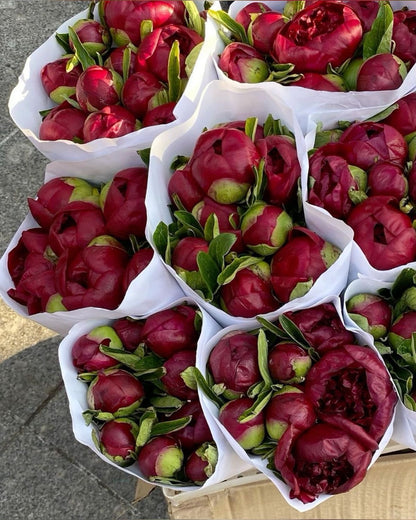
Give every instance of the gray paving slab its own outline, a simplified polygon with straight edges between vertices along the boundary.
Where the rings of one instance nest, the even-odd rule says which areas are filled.
[[[161,490],[157,488],[147,497],[138,503],[134,503],[136,479],[103,462],[90,450],[77,442],[73,436],[67,401],[60,374],[57,353],[60,337],[7,309],[2,304],[0,326],[0,520],[48,520],[56,517],[62,520],[83,519],[96,520],[168,519],[166,504]],[[16,84],[27,57],[55,31],[60,24],[89,5],[87,0],[0,0],[0,69],[2,73],[0,84],[0,219],[2,231],[0,235],[0,256],[4,251],[27,213],[27,197],[34,195],[42,182],[47,161],[15,126],[9,115],[7,105],[11,91]]]

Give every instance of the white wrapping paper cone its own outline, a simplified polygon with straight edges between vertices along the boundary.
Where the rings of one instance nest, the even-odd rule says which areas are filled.
[[[203,407],[207,412],[207,420],[214,421],[221,430],[227,440],[239,456],[248,463],[251,463],[259,471],[265,474],[277,488],[289,505],[300,512],[305,512],[312,509],[331,497],[331,495],[325,494],[320,495],[317,499],[310,503],[304,504],[300,499],[290,499],[290,487],[275,475],[267,466],[267,461],[258,456],[249,455],[238,443],[219,421],[219,410],[217,406],[204,395],[201,395],[201,402]],[[196,365],[203,375],[206,376],[208,359],[211,351],[221,338],[230,332],[238,330],[245,331],[255,330],[252,325],[238,325],[234,324],[221,330],[214,336],[198,351]],[[374,452],[369,468],[376,461],[387,445],[392,436],[393,428],[393,419],[380,441],[379,448]],[[297,310],[304,309],[325,303],[332,303],[335,307],[340,318],[343,323],[341,304],[339,296],[327,296],[309,306],[300,306]],[[362,345],[368,344],[365,337],[360,336],[360,331],[356,331],[357,342]]]
[[[18,303],[7,295],[7,291],[14,286],[7,267],[8,254],[17,244],[24,230],[39,226],[30,214],[25,219],[15,234],[0,261],[0,294],[6,303],[19,314],[45,326],[61,334],[67,333],[72,326],[79,321],[90,318],[108,318],[119,317],[130,314],[142,314],[150,312],[155,312],[173,300],[183,296],[183,292],[175,280],[167,270],[158,255],[154,254],[152,259],[148,265],[131,283],[123,299],[118,308],[111,310],[93,307],[87,307],[69,311],[60,311],[53,313],[39,313],[29,316],[26,307]],[[47,165],[45,173],[45,182],[55,178],[66,176],[79,177],[99,185],[112,179],[117,172],[125,168],[145,166],[135,148],[119,150],[116,154],[103,156],[74,163],[69,161],[56,161]],[[144,143],[145,147],[149,147],[150,143]]]
[[[207,34],[193,73],[180,100],[175,108],[175,114],[178,119],[168,124],[147,127],[118,138],[102,138],[81,145],[67,140],[49,141],[39,140],[39,130],[41,119],[39,112],[56,106],[47,95],[42,86],[40,79],[40,72],[43,66],[48,63],[60,58],[64,53],[63,48],[56,42],[55,33],[27,58],[24,68],[9,98],[9,112],[15,124],[41,153],[51,160],[67,160],[76,161],[114,152],[119,149],[134,146],[143,149],[143,143],[151,141],[162,131],[177,124],[178,120],[185,117],[192,112],[193,107],[201,91],[207,83],[217,77],[215,69],[210,56],[216,41],[216,35],[212,26],[207,28]],[[88,9],[66,21],[57,29],[56,33],[65,33],[79,19],[87,17]],[[203,1],[197,0],[195,4],[199,10],[203,10]],[[215,2],[211,9],[220,9],[220,2]],[[96,6],[94,14],[95,19],[99,20],[98,11]]]
[[[293,85],[283,85],[273,82],[264,82],[257,85],[266,92],[271,92],[277,95],[294,110],[303,131],[307,128],[309,114],[317,110],[324,111],[337,111],[342,120],[341,112],[350,108],[362,109],[369,106],[386,105],[393,103],[411,91],[414,87],[416,80],[416,67],[414,66],[409,72],[400,87],[395,90],[371,92],[359,92],[355,91],[343,92],[336,92],[318,91]],[[243,85],[227,77],[218,67],[218,58],[225,46],[223,40],[218,36],[212,57],[217,70],[218,78],[232,84]],[[233,1],[228,11],[232,18],[251,1]],[[416,1],[395,1],[391,3],[394,11],[406,6],[410,9],[416,9]],[[286,1],[265,1],[264,3],[274,11],[282,12]]]
[[[147,240],[154,245],[153,234],[159,222],[171,223],[172,218],[169,208],[170,201],[167,186],[171,174],[170,165],[177,155],[190,156],[198,138],[205,128],[211,128],[219,123],[256,117],[261,125],[270,113],[274,118],[279,119],[294,133],[299,160],[304,177],[308,163],[305,141],[293,112],[280,98],[253,85],[241,87],[217,80],[210,83],[204,91],[195,113],[185,122],[165,132],[154,140],[151,151],[148,186],[146,201],[148,219],[146,230]],[[342,250],[340,257],[330,268],[319,277],[307,294],[284,305],[282,309],[291,310],[300,305],[309,305],[328,293],[339,293],[346,285],[352,242],[352,232],[346,226],[336,223],[323,230],[320,225],[323,218],[312,209],[307,218],[308,225],[314,230],[321,228],[320,234]],[[180,285],[183,291],[196,299],[199,305],[204,307],[223,327],[238,323],[257,323],[254,318],[233,317],[222,310],[207,302],[194,291],[179,277],[171,266],[165,265]],[[275,316],[275,311],[264,316]]]
[[[356,279],[351,282],[346,289],[343,298],[343,315],[347,328],[359,334],[375,349],[373,336],[359,328],[357,324],[350,318],[346,306],[346,302],[355,295],[362,293],[377,294],[381,288],[390,289],[396,277],[396,273],[389,281],[373,279],[362,277]],[[402,445],[416,451],[416,412],[411,410],[405,406],[400,398],[396,410],[392,439]]]
[[[86,396],[87,385],[77,378],[77,371],[73,365],[71,356],[72,346],[79,337],[89,332],[94,328],[101,325],[110,325],[115,319],[97,319],[82,321],[73,326],[66,337],[62,340],[58,351],[60,367],[68,399],[74,435],[77,441],[87,446],[93,451],[104,461],[131,475],[146,481],[136,464],[124,468],[116,465],[99,451],[92,440],[93,425],[87,426],[82,415],[88,407]],[[218,454],[218,463],[212,476],[201,486],[179,486],[154,483],[163,487],[189,493],[218,483],[248,469],[248,465],[239,459],[224,438],[219,428],[211,420],[209,424],[213,438],[217,446]],[[197,347],[197,352],[221,327],[206,313],[202,309],[202,328]],[[180,304],[197,305],[192,299],[183,297],[171,302],[162,308],[172,308]],[[131,316],[139,319],[144,319],[154,313],[145,313],[147,314]]]
[[[311,112],[308,117],[307,124],[307,132],[305,136],[306,146],[309,152],[313,147],[318,124],[321,130],[327,130],[335,128],[340,120],[352,122],[364,121],[382,112],[391,105],[387,105],[371,106],[360,108],[350,108],[341,114],[339,111],[328,111],[324,110],[317,112]],[[348,282],[355,280],[359,274],[367,277],[386,281],[394,279],[404,267],[411,267],[416,268],[416,260],[405,265],[398,266],[387,270],[380,270],[373,267],[369,262],[361,249],[354,240],[351,245],[351,252],[348,278]],[[339,226],[343,228],[346,233],[353,233],[352,229],[345,222],[335,218],[325,209],[314,206],[308,203],[308,166],[302,172],[301,187],[302,185],[302,198],[305,209],[305,213],[308,223],[311,217],[316,223],[315,231],[319,233],[324,233],[326,229]],[[318,223],[313,216],[320,214],[320,219]]]

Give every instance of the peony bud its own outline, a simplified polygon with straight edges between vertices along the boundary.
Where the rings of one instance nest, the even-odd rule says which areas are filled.
[[[91,202],[96,205],[98,202],[99,192],[97,188],[87,181],[83,179],[74,177],[61,177],[52,179],[41,186],[37,192],[36,199],[28,198],[28,203],[31,214],[41,227],[48,228],[51,226],[54,216],[66,205],[74,201],[80,201]]]
[[[184,457],[183,452],[173,437],[166,435],[162,435],[153,438],[144,445],[139,451],[137,459],[138,467],[145,478],[150,479],[157,477],[166,479],[173,478],[182,468]]]
[[[356,294],[346,302],[346,307],[350,317],[360,328],[369,333],[377,340],[385,336],[390,326],[392,315],[392,310],[389,304],[380,296],[371,294]]]
[[[128,254],[122,245],[113,237],[106,235],[96,237],[85,247],[81,249],[66,249],[59,258],[56,268],[56,283],[58,290],[62,297],[62,304],[69,310],[87,307],[97,307],[109,309],[114,309],[118,307],[124,296],[121,283],[125,267],[128,260]]]
[[[62,207],[55,215],[49,229],[49,239],[51,247],[55,254],[60,255],[67,249],[72,248],[81,248],[86,246],[93,238],[106,232],[105,222],[100,208],[95,203],[79,200],[75,200]]]
[[[356,89],[358,91],[374,91],[393,90],[399,88],[407,74],[406,64],[399,58],[393,54],[389,53],[381,53],[369,57],[362,63],[358,71]]]
[[[148,169],[144,167],[131,167],[118,171],[115,175],[102,189],[100,195],[100,203],[104,216],[108,233],[120,240],[128,240],[129,236],[133,235],[139,239],[143,239],[147,219],[144,201],[146,193],[148,173]]]
[[[92,19],[78,19],[72,26],[72,28],[78,37],[85,50],[91,57],[96,58],[97,54],[104,54],[111,46],[111,37],[107,28],[97,21]],[[69,36],[69,45],[74,52],[74,44]]]
[[[262,256],[267,256],[273,254],[286,243],[287,237],[289,232],[293,226],[292,220],[288,213],[280,207],[260,201],[252,205],[244,214],[241,223],[242,238],[247,248]]]
[[[99,371],[97,375],[88,388],[87,393],[87,398],[89,409],[111,413],[115,416],[121,416],[128,411],[131,412],[139,407],[145,395],[142,383],[134,376],[130,373],[124,370],[115,368],[106,370]]]
[[[403,341],[411,339],[413,334],[416,332],[416,311],[411,310],[402,314],[397,318],[393,322],[388,333],[388,340],[389,342],[395,350],[399,350],[400,345]]]
[[[344,79],[340,76],[336,74],[323,74],[312,72],[304,72],[299,79],[296,79],[292,84],[292,85],[319,91],[340,92],[346,91],[347,89]]]
[[[118,418],[106,422],[99,431],[98,442],[101,453],[102,453],[113,462],[121,467],[125,467],[134,463],[136,459],[136,440],[139,430],[138,425],[130,419],[126,418]]]
[[[283,27],[285,21],[281,13],[273,11],[260,12],[251,22],[249,26],[248,31],[251,37],[253,47],[263,54],[270,54],[273,47],[274,40],[278,31]]]
[[[399,202],[408,194],[408,182],[402,167],[396,164],[386,161],[379,161],[371,167],[368,173],[368,182],[369,194],[370,196],[379,195],[388,195],[394,197]]]
[[[123,345],[120,339],[117,335],[114,329],[110,326],[98,326],[88,333],[81,336],[73,344],[71,352],[73,365],[77,368],[78,372],[90,372],[117,366],[118,361],[103,353],[99,349],[100,345],[108,346],[112,348],[122,349]]]
[[[308,292],[318,277],[330,267],[338,258],[340,254],[340,250],[335,246],[326,241],[310,230],[302,227],[294,227],[289,236],[288,242],[273,255],[271,262],[271,282],[275,293],[280,302],[285,303],[295,298],[301,297]]]
[[[176,101],[172,101],[154,107],[148,110],[143,120],[143,127],[155,126],[169,123],[176,120],[174,112],[177,103]]]
[[[351,212],[346,222],[354,231],[354,240],[362,250],[370,264],[376,269],[385,270],[406,264],[414,260],[416,256],[416,232],[412,225],[411,219],[399,209],[393,198],[388,196],[372,196],[357,205]]]
[[[93,65],[83,71],[78,80],[76,87],[76,97],[81,109],[87,112],[92,112],[100,110],[109,105],[116,105],[119,101],[122,85],[122,77],[114,71],[99,65]]]
[[[65,101],[66,98],[70,98],[75,95],[75,88],[79,77],[82,72],[82,67],[78,65],[68,72],[66,68],[71,57],[62,57],[43,66],[40,73],[40,77],[44,90],[55,103],[59,104]]]
[[[260,154],[265,160],[264,171],[267,182],[264,197],[265,201],[273,204],[282,205],[288,205],[292,203],[296,200],[297,188],[297,184],[300,177],[301,169],[294,140],[288,136],[276,135],[270,135],[255,142]]]
[[[141,342],[143,325],[143,321],[134,319],[132,318],[127,317],[123,318],[119,318],[112,323],[112,327],[121,341],[124,348],[129,351],[134,351],[138,347]]]
[[[204,193],[197,183],[193,178],[189,168],[185,167],[186,168],[175,170],[170,178],[168,182],[168,191],[171,201],[175,202],[175,197],[179,198],[181,204],[184,206],[187,211],[191,211],[196,204],[203,199]]]
[[[217,450],[214,444],[210,443],[205,443],[193,451],[188,457],[185,463],[184,470],[186,477],[198,485],[202,485],[208,478],[212,476],[216,466],[218,458]]]
[[[162,358],[167,359],[176,352],[185,349],[195,349],[199,334],[195,327],[196,310],[192,307],[184,304],[172,309],[167,309],[154,313],[146,319],[143,329],[142,341],[154,352]]]
[[[145,247],[135,252],[129,260],[124,272],[122,282],[122,287],[124,294],[128,289],[128,288],[133,280],[137,278],[140,274],[150,263],[154,255],[154,250],[150,247]]]
[[[188,367],[195,366],[196,356],[195,350],[181,350],[173,354],[163,363],[164,374],[161,378],[164,388],[168,394],[183,400],[192,400],[197,399],[198,396],[196,388],[190,388],[182,376],[182,374]]]
[[[89,142],[101,138],[117,138],[135,131],[137,128],[135,116],[130,112],[124,108],[118,105],[110,105],[92,113],[86,118],[83,129],[84,142]]]
[[[235,21],[243,26],[247,30],[249,26],[252,21],[252,15],[264,13],[271,12],[271,8],[266,5],[265,3],[261,2],[251,2],[239,10],[235,17]]]
[[[301,347],[295,343],[291,342],[282,342],[273,346],[270,350],[268,356],[268,364],[270,375],[273,381],[287,384],[294,383],[299,383],[303,382],[308,371],[312,364],[312,360],[306,351]]]
[[[164,88],[158,78],[150,72],[134,72],[125,82],[122,90],[121,97],[123,106],[131,112],[138,119],[142,120],[149,109],[150,100],[159,92]]]
[[[167,418],[170,420],[174,420],[189,416],[191,416],[191,421],[184,427],[171,433],[171,434],[185,450],[191,450],[202,443],[212,441],[212,434],[200,404],[198,400],[194,400],[183,403],[182,407]]]
[[[242,83],[260,83],[264,81],[268,78],[270,72],[266,61],[261,53],[249,44],[238,42],[232,42],[225,47],[220,56],[218,63],[218,67],[232,80]]]
[[[242,397],[230,401],[223,405],[219,412],[219,421],[241,446],[246,450],[250,450],[260,445],[263,441],[265,436],[264,413],[261,412],[246,422],[240,422],[239,417],[254,404],[254,400],[247,397]]]
[[[208,368],[213,378],[214,382],[218,385],[224,385],[225,389],[224,396],[228,399],[233,399],[241,396],[245,394],[251,386],[260,381],[261,378],[258,366],[258,359],[257,340],[256,336],[243,331],[234,331],[227,334],[221,338],[211,351],[208,362]]]
[[[274,296],[272,286],[270,274],[270,265],[266,262],[262,261],[255,264],[237,271],[233,279],[220,287],[220,302],[223,309],[232,316],[253,317],[259,314],[264,314],[275,310],[279,307],[279,303]]]
[[[409,68],[416,63],[416,38],[414,32],[414,28],[416,20],[416,10],[410,9],[403,9],[394,11],[393,28],[392,40],[395,42],[394,53],[402,60],[408,64]]]
[[[63,140],[74,141],[83,141],[84,137],[84,124],[87,117],[86,113],[69,105],[68,101],[65,101],[51,110],[41,122],[39,129],[39,139],[49,141]]]
[[[191,171],[191,175],[205,193],[217,202],[223,204],[232,204],[243,200],[254,180],[253,167],[259,163],[260,156],[255,145],[246,134],[236,129],[224,127],[208,130],[200,135],[195,145],[194,151],[188,164]]]

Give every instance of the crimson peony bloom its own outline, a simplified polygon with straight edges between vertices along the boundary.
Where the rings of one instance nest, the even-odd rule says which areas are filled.
[[[326,73],[329,63],[334,67],[340,66],[346,59],[351,58],[361,41],[363,31],[360,19],[354,11],[346,5],[330,1],[320,0],[301,10],[288,22],[282,28],[276,35],[272,54],[277,63],[291,63],[295,65],[295,72],[311,72]]]
[[[372,196],[357,205],[351,212],[346,223],[351,226],[354,231],[354,240],[362,250],[370,264],[376,269],[385,270],[406,264],[414,260],[416,256],[416,232],[412,225],[410,217],[399,210],[393,197],[385,196]]]

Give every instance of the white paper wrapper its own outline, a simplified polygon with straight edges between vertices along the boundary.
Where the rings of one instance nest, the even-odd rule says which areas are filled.
[[[210,83],[204,91],[200,102],[193,116],[187,121],[163,133],[153,142],[150,161],[149,176],[146,204],[148,215],[146,234],[148,241],[154,245],[152,237],[159,222],[171,223],[172,219],[168,206],[170,202],[167,187],[171,173],[170,166],[174,158],[178,155],[191,156],[195,143],[204,128],[211,128],[218,123],[257,117],[261,125],[270,113],[281,120],[295,135],[298,157],[303,171],[308,163],[303,136],[292,111],[280,98],[262,90],[255,86],[243,88],[218,80]],[[281,309],[290,310],[299,305],[309,305],[329,292],[338,294],[346,285],[352,241],[352,233],[345,226],[335,223],[321,231],[320,235],[343,250],[340,257],[326,272],[321,275],[306,295],[284,305]],[[168,264],[168,269],[178,282],[185,293],[193,296],[216,320],[224,326],[240,323],[256,323],[256,319],[234,317],[207,302],[193,291],[175,272]],[[311,229],[321,228],[321,216],[311,210],[307,222]],[[266,315],[273,316],[275,312]]]
[[[307,122],[307,132],[305,136],[306,146],[308,151],[312,149],[314,144],[317,127],[317,125],[322,125],[322,130],[332,129],[338,126],[340,120],[352,122],[363,121],[381,112],[391,105],[370,106],[361,108],[350,108],[342,112],[324,110],[310,113]],[[351,249],[351,254],[348,278],[348,281],[354,280],[360,274],[370,278],[388,281],[394,279],[404,267],[416,267],[416,261],[390,269],[384,270],[375,269],[369,262],[361,249],[354,240]],[[301,187],[302,185],[302,199],[304,203],[306,219],[311,215],[320,215],[320,222],[314,230],[319,233],[324,233],[328,227],[338,226],[342,226],[346,233],[348,229],[353,234],[352,229],[344,222],[339,219],[334,218],[327,210],[312,205],[307,202],[308,198],[308,167],[302,171]]]
[[[373,336],[359,328],[357,324],[350,318],[346,308],[346,302],[352,297],[357,294],[364,293],[376,294],[382,288],[390,288],[396,278],[396,274],[390,281],[372,279],[365,277],[361,277],[354,280],[349,284],[345,291],[343,298],[343,314],[346,325],[349,329],[360,334],[365,340],[369,344],[375,349]],[[393,440],[411,449],[416,450],[416,412],[407,408],[400,399],[396,408],[396,413],[392,437]]]
[[[82,413],[88,408],[86,397],[87,384],[77,379],[77,372],[73,365],[71,356],[72,346],[79,337],[87,333],[97,326],[111,324],[115,319],[83,320],[74,326],[60,344],[58,353],[61,372],[68,398],[74,436],[79,442],[87,446],[103,460],[119,469],[148,482],[142,474],[136,464],[123,468],[112,462],[97,449],[92,439],[93,425],[86,426]],[[241,461],[226,441],[217,425],[211,422],[209,426],[218,451],[218,463],[212,476],[201,486],[178,486],[155,483],[155,485],[184,492],[192,492],[218,483],[248,469],[249,465]],[[202,327],[200,337],[198,341],[197,350],[211,338],[221,328],[207,313],[202,310]],[[171,308],[181,304],[197,305],[192,299],[182,297],[163,306],[163,309]],[[154,313],[150,312],[139,315],[133,315],[138,319],[144,319]]]
[[[207,420],[216,423],[223,433],[227,440],[239,456],[248,463],[254,465],[257,470],[265,474],[277,488],[289,505],[301,512],[305,512],[314,508],[332,496],[324,493],[311,503],[305,504],[298,499],[290,499],[290,487],[276,476],[271,470],[267,468],[267,461],[261,459],[261,457],[249,455],[238,443],[219,421],[219,411],[217,406],[204,395],[201,395],[201,403],[206,413]],[[234,325],[227,327],[215,334],[197,353],[196,365],[203,375],[206,376],[206,368],[210,352],[222,337],[231,332],[237,330],[242,330],[247,331],[254,330],[254,326],[245,324],[246,325]],[[335,307],[341,320],[343,321],[340,298],[336,296],[327,296],[316,302],[313,305],[299,306],[297,310],[304,309],[325,303],[332,303]],[[374,452],[369,468],[375,462],[387,445],[392,436],[393,428],[393,419],[379,444],[378,450]],[[358,331],[356,335],[358,342],[362,345],[368,344]]]
[[[272,92],[293,108],[303,131],[306,131],[308,117],[311,112],[331,110],[339,112],[353,107],[359,110],[368,106],[385,105],[391,104],[411,91],[414,87],[416,79],[416,67],[412,67],[399,89],[389,91],[367,92],[325,92],[292,85],[283,85],[272,82],[264,82],[257,85],[266,92]],[[244,85],[228,78],[218,67],[218,58],[224,48],[224,44],[219,36],[212,56],[217,70],[218,79],[244,87]],[[232,2],[228,11],[231,17],[235,18],[236,14],[251,1],[238,1]],[[416,6],[416,1],[395,1],[391,3],[394,10],[398,10],[405,6],[415,10]],[[265,1],[264,3],[274,11],[282,12],[286,1]]]
[[[183,292],[175,280],[168,272],[157,254],[154,254],[152,259],[146,268],[131,283],[122,301],[117,309],[111,310],[93,307],[87,307],[70,311],[60,311],[53,313],[37,313],[29,316],[26,307],[18,303],[7,295],[7,291],[14,286],[7,268],[7,260],[9,252],[15,247],[24,230],[39,226],[29,213],[15,234],[0,261],[0,294],[6,303],[19,314],[45,326],[61,334],[66,334],[73,325],[79,321],[90,318],[111,318],[132,314],[142,314],[150,312],[155,312],[173,300],[183,296]],[[125,168],[144,165],[135,148],[119,150],[117,153],[77,162],[61,161],[56,161],[47,165],[45,173],[45,182],[57,177],[66,176],[80,177],[97,184],[104,183],[112,179],[117,172]],[[150,143],[144,143],[145,147],[149,147]]]
[[[40,79],[40,72],[43,66],[48,63],[60,58],[64,52],[62,48],[55,39],[55,33],[27,58],[24,68],[9,98],[9,112],[16,125],[28,138],[37,149],[50,160],[69,160],[76,161],[114,152],[120,148],[135,146],[142,148],[143,142],[149,142],[162,131],[177,124],[178,120],[185,118],[190,113],[204,86],[210,81],[217,78],[215,69],[210,58],[216,39],[214,28],[207,26],[206,37],[194,70],[184,92],[175,109],[177,120],[167,124],[144,128],[121,137],[112,139],[108,138],[99,139],[83,144],[78,144],[68,140],[50,141],[40,140],[38,136],[41,119],[39,112],[56,106],[50,99],[43,88]],[[87,17],[88,9],[65,21],[55,32],[64,34],[79,19]],[[203,10],[203,2],[199,0],[194,2],[198,9]],[[220,2],[215,2],[211,8],[220,9]],[[94,17],[99,21],[98,10],[96,6]]]

